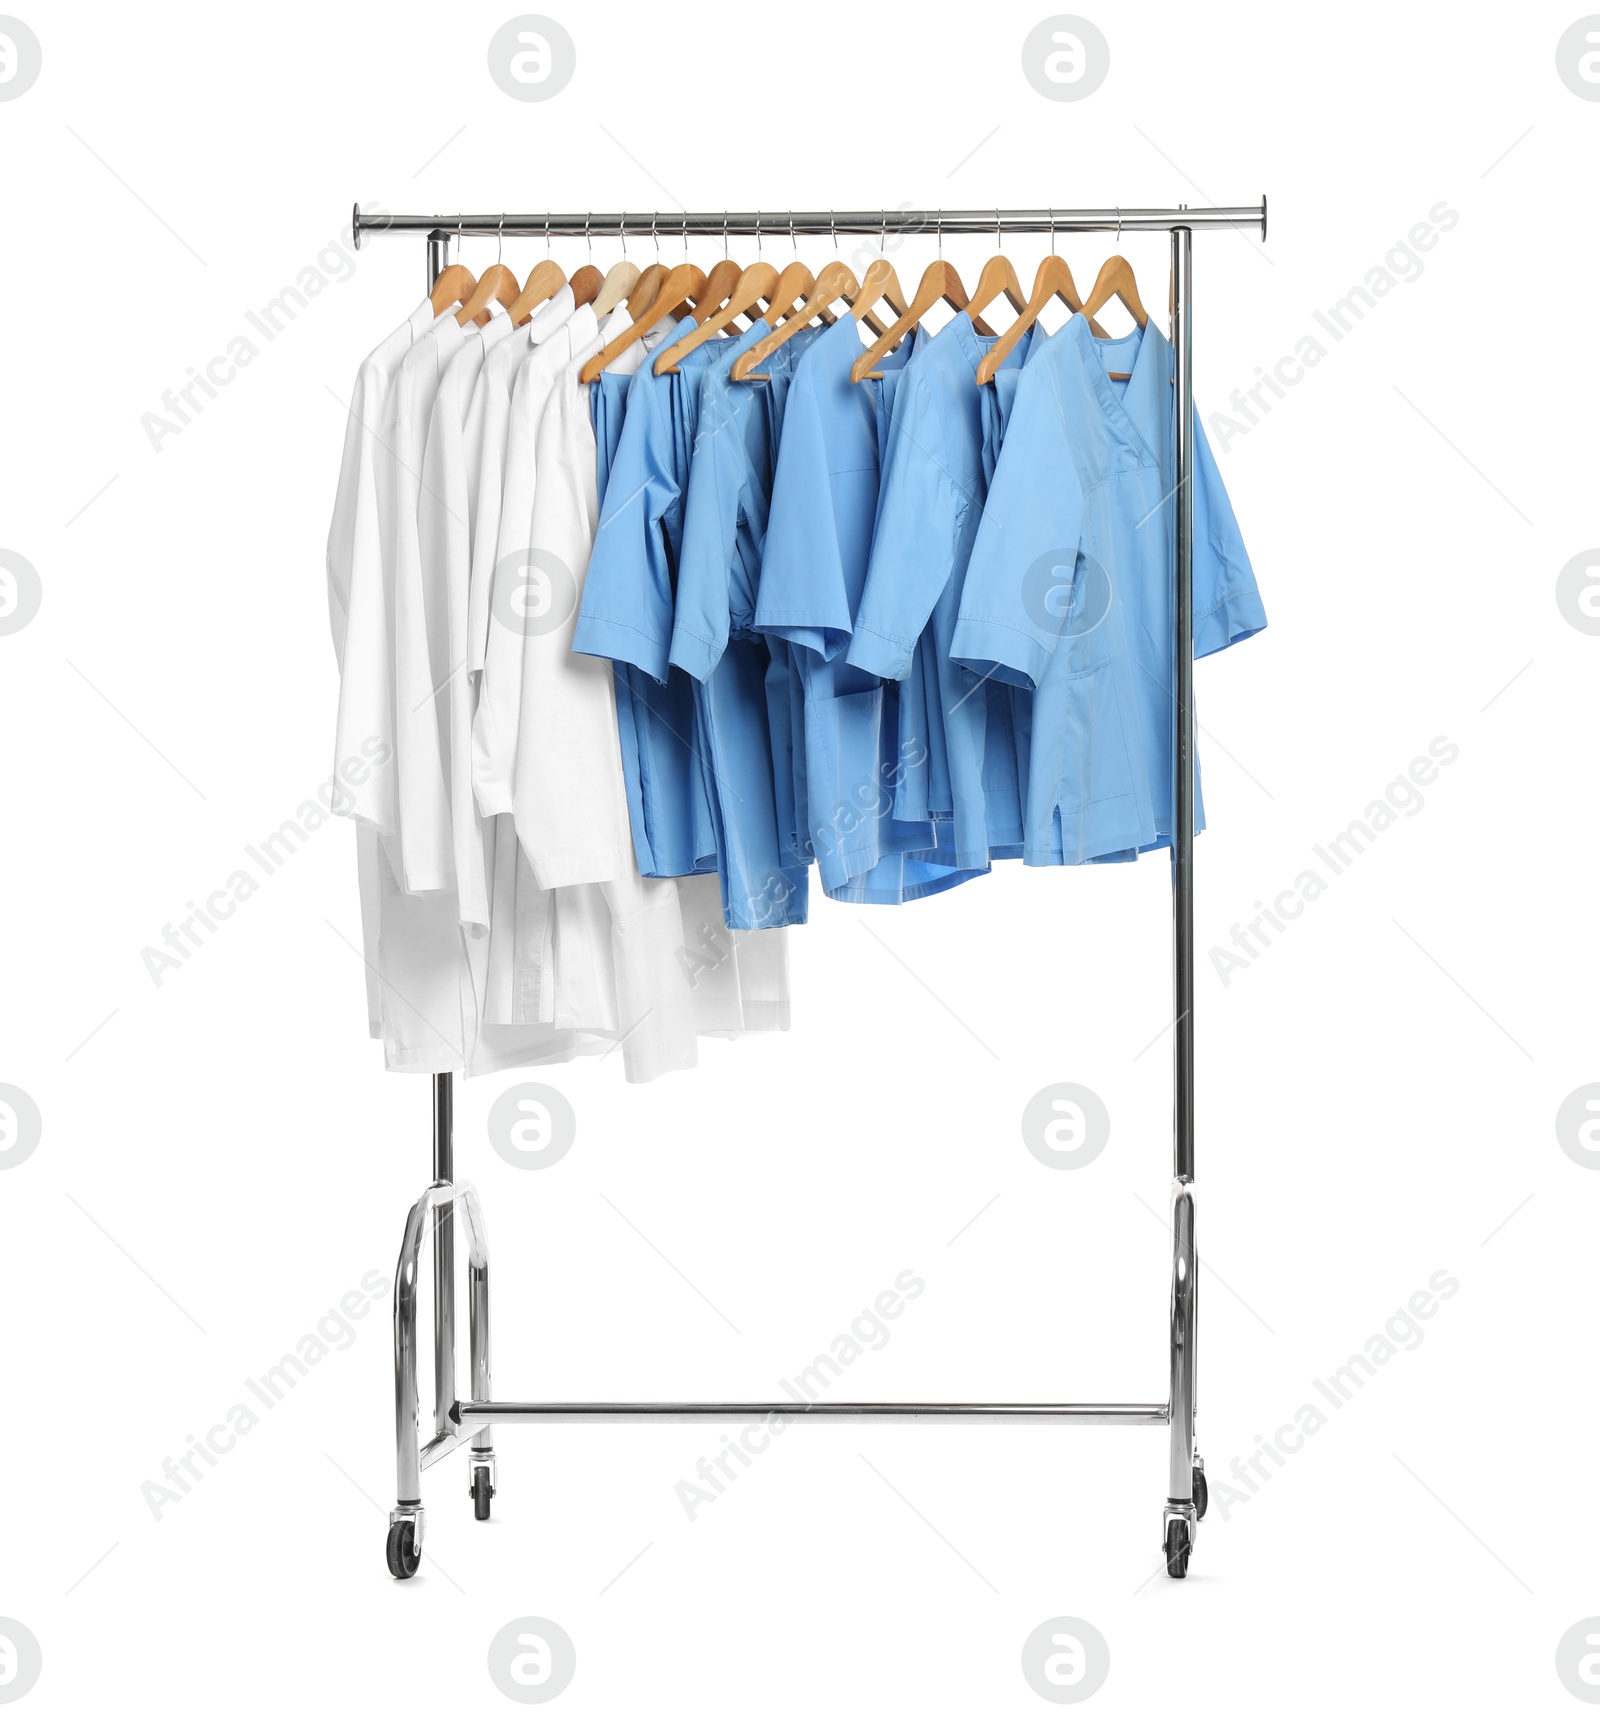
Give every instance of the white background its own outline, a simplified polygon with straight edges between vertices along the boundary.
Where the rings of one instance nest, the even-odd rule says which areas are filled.
[[[621,0],[557,12],[577,42],[577,76],[554,101],[513,102],[485,69],[503,7],[28,8],[44,74],[0,115],[5,304],[2,543],[39,569],[42,610],[0,646],[6,773],[0,1078],[31,1093],[45,1121],[39,1151],[0,1178],[0,1607],[44,1646],[30,1713],[339,1714],[504,1703],[485,1668],[491,1635],[522,1614],[556,1619],[578,1647],[563,1713],[1042,1715],[1018,1663],[1026,1635],[1056,1614],[1093,1621],[1112,1651],[1097,1713],[1136,1716],[1180,1700],[1208,1713],[1566,1713],[1556,1641],[1600,1605],[1593,1555],[1593,1237],[1600,1182],[1559,1150],[1555,1109],[1600,1070],[1595,1038],[1593,709],[1600,645],[1558,611],[1556,573],[1596,539],[1593,172],[1600,108],[1563,87],[1554,55],[1575,8],[1093,6],[1112,70],[1087,101],[1049,102],[1022,77],[1020,47],[1042,8],[681,12]],[[1195,386],[1206,413],[1278,361],[1441,200],[1460,222],[1256,427],[1219,453],[1272,625],[1197,672],[1210,830],[1199,843],[1199,1233],[1206,1262],[1199,1438],[1216,1485],[1441,1268],[1460,1292],[1252,1497],[1213,1504],[1184,1585],[1158,1575],[1165,1431],[822,1426],[792,1430],[692,1522],[674,1495],[719,1428],[504,1430],[493,1521],[473,1523],[461,1457],[429,1471],[422,1573],[396,1585],[381,1551],[395,1481],[386,1301],[158,1521],[140,1492],[372,1268],[391,1275],[404,1211],[428,1177],[428,1084],[385,1075],[364,1026],[352,831],[324,829],[159,989],[140,957],[328,775],[336,688],[321,560],[357,362],[421,297],[423,242],[380,237],[159,454],[140,424],[333,241],[357,198],[395,210],[1245,203],[1266,191],[1271,236],[1196,238]],[[484,1118],[513,1076],[458,1086],[457,1164],[484,1194],[494,1255],[496,1389],[506,1397],[770,1397],[907,1267],[928,1287],[840,1385],[849,1398],[1164,1397],[1170,1083],[1167,868],[1154,856],[1136,867],[997,874],[898,912],[826,905],[792,939],[794,1031],[705,1049],[699,1071],[630,1090],[615,1061],[553,1074],[578,1113],[578,1145],[556,1169],[519,1172],[489,1151]],[[1461,756],[1261,957],[1223,983],[1208,956],[1440,736]],[[1042,1167],[1018,1133],[1027,1098],[1062,1079],[1092,1086],[1113,1118],[1109,1150],[1076,1173]],[[1124,237],[1151,311],[1165,306],[1166,240]],[[1060,242],[1084,287],[1113,243],[1095,235]],[[969,285],[992,243],[946,244]],[[917,238],[895,256],[909,282],[935,253]],[[1007,246],[1026,282],[1047,244]],[[545,249],[507,242],[520,275]]]

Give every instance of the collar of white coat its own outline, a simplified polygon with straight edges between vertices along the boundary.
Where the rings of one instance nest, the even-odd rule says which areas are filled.
[[[617,305],[600,328],[599,337],[602,347],[608,346],[620,336],[635,325],[625,302]],[[610,374],[632,374],[638,370],[646,353],[641,338],[634,338],[607,368]]]
[[[566,338],[566,352],[572,365],[581,365],[599,349],[599,323],[590,303],[578,307],[559,332]]]
[[[492,301],[489,307],[489,320],[476,331],[483,346],[486,351],[511,335],[514,327],[505,307],[497,301]]]
[[[607,375],[632,375],[640,369],[645,358],[659,342],[671,323],[672,319],[664,319],[629,343],[607,368]],[[596,340],[596,350],[603,349],[635,325],[625,302],[618,305],[599,328]]]
[[[536,346],[541,344],[573,315],[575,308],[575,298],[570,284],[564,284],[552,298],[538,310],[528,325],[528,337],[531,344]]]

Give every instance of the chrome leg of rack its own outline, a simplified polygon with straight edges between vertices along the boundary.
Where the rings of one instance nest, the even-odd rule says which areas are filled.
[[[1195,1357],[1197,1290],[1194,1218],[1194,1193],[1192,1183],[1177,1181],[1172,1187],[1172,1279],[1170,1309],[1169,1442],[1169,1493],[1163,1519],[1163,1541],[1171,1577],[1186,1576],[1188,1556],[1194,1545],[1199,1514],[1196,1492],[1197,1465],[1194,1445]]]
[[[449,1184],[436,1182],[427,1188],[408,1213],[394,1282],[393,1319],[395,1382],[397,1503],[389,1518],[388,1563],[395,1577],[411,1577],[417,1570],[425,1526],[421,1495],[422,1458],[419,1427],[417,1298],[421,1251],[430,1215],[449,1201],[452,1192]]]
[[[453,1205],[448,1199],[436,1209],[434,1221],[434,1292],[435,1436],[451,1432],[450,1410],[455,1400],[455,1302]],[[447,1073],[433,1076],[433,1182],[449,1186],[453,1181],[453,1078]]]
[[[1163,1521],[1163,1542],[1169,1576],[1184,1577],[1198,1519],[1194,1451],[1195,1325],[1196,1321],[1193,1182],[1195,1167],[1194,1073],[1194,813],[1192,551],[1193,532],[1192,230],[1179,226],[1171,230],[1172,340],[1174,355],[1174,497],[1172,877],[1174,1008],[1173,1272],[1171,1309],[1169,1494]]]
[[[463,1183],[456,1191],[467,1239],[470,1369],[474,1399],[480,1402],[492,1402],[489,1307],[489,1264],[486,1229],[481,1204],[473,1185]],[[497,1485],[496,1463],[491,1425],[486,1423],[473,1438],[469,1461],[469,1493],[474,1500],[475,1517],[486,1520]]]

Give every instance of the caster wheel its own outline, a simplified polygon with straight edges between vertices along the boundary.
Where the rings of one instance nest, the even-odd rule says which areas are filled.
[[[420,1550],[416,1545],[414,1525],[409,1522],[403,1521],[391,1525],[388,1532],[387,1549],[387,1564],[392,1576],[398,1579],[408,1579],[414,1576],[420,1565]]]
[[[1174,1520],[1167,1523],[1165,1549],[1166,1565],[1169,1577],[1179,1579],[1186,1578],[1190,1551],[1189,1529],[1187,1523],[1182,1520]]]
[[[1205,1519],[1208,1503],[1208,1487],[1204,1470],[1196,1468],[1192,1473],[1192,1497],[1196,1508],[1197,1518]]]
[[[491,1513],[491,1501],[494,1490],[492,1486],[490,1472],[482,1467],[473,1470],[470,1490],[474,1508],[474,1516],[477,1521],[489,1520]]]

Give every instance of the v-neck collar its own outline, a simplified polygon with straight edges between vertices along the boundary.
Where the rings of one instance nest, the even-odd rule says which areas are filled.
[[[1112,384],[1101,355],[1104,347],[1115,343],[1100,341],[1091,334],[1086,317],[1074,314],[1054,339],[1072,339],[1092,386],[1109,420],[1118,425],[1144,460],[1160,469],[1162,462],[1126,402],[1143,402],[1151,389],[1159,386],[1159,376],[1147,383],[1146,378],[1164,370],[1159,351],[1168,344],[1153,324],[1147,323],[1140,333],[1139,344],[1132,364],[1126,394],[1120,397]],[[1119,341],[1126,341],[1131,337],[1119,337]]]
[[[1001,337],[997,336],[979,337],[969,312],[963,310],[954,316],[941,335],[950,332],[952,338],[971,362],[974,372]],[[999,370],[1020,369],[1027,359],[1037,335],[1042,337],[1043,332],[1035,322],[1025,331],[1016,345],[1001,364]]]

